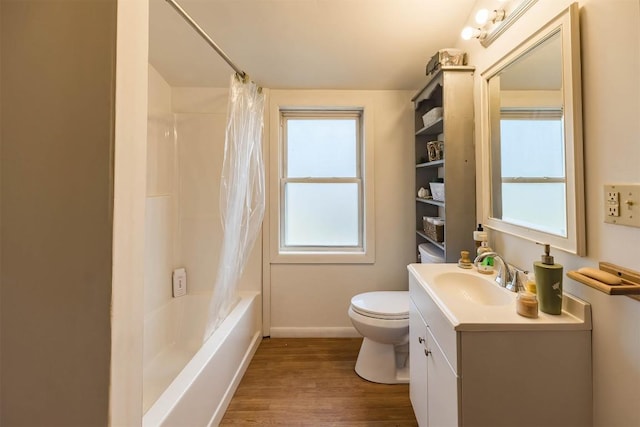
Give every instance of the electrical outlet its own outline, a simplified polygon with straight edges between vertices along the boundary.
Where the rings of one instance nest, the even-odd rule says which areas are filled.
[[[605,217],[619,217],[619,192],[615,190],[615,186],[605,186]],[[607,221],[607,219],[604,220]]]
[[[604,185],[604,222],[619,225],[624,225],[636,227],[640,227],[640,185],[636,184],[635,185],[625,184]]]

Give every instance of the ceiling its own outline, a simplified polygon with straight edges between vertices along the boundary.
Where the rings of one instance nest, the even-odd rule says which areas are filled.
[[[466,24],[476,0],[176,0],[238,66],[263,87],[278,89],[417,89],[425,83],[425,66],[436,50],[457,45],[461,28]],[[172,86],[227,87],[232,70],[200,37],[165,0],[150,0],[150,62]]]

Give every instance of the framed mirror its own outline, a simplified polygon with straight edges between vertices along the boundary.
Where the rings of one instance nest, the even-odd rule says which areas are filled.
[[[534,241],[548,243],[556,248],[579,255],[586,255],[585,235],[580,49],[579,41],[578,6],[575,2],[568,8],[496,63],[482,73],[482,101],[483,157],[484,161],[483,222],[487,227]]]

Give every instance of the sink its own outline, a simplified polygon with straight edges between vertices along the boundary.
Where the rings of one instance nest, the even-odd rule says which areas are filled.
[[[521,316],[516,312],[516,302],[517,294],[502,287],[494,281],[495,275],[482,274],[473,269],[460,269],[456,263],[426,263],[408,265],[410,297],[418,309],[441,313],[446,319],[436,316],[426,320],[437,328],[439,323],[451,324],[456,331],[577,330],[591,330],[591,312],[589,304],[567,293],[564,294],[562,315],[552,315],[542,312],[534,319]]]
[[[494,306],[513,304],[513,295],[507,290],[500,288],[493,280],[493,276],[486,278],[477,275],[461,272],[445,272],[434,276],[431,286],[437,289],[442,296],[451,301],[462,300],[476,304]]]

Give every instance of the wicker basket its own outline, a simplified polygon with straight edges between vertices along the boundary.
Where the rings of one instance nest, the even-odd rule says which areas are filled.
[[[423,226],[426,236],[436,242],[444,242],[444,225],[438,225],[428,221],[425,216],[423,220]]]

